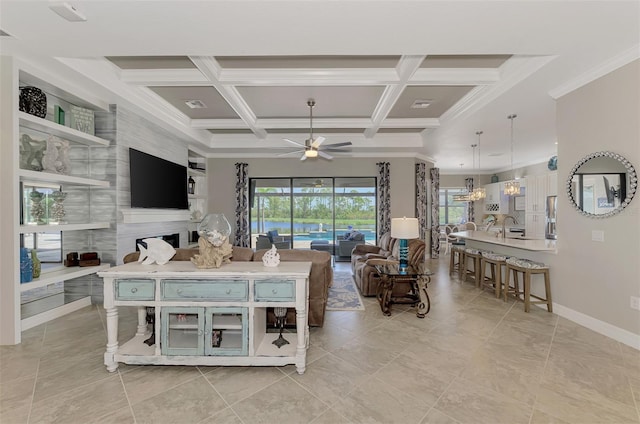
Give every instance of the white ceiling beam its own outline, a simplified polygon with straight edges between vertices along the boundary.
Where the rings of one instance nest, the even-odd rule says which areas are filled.
[[[394,69],[223,69],[220,74],[220,82],[224,84],[250,86],[294,86],[337,85],[364,86],[393,84],[399,81],[398,75]]]
[[[227,102],[230,106],[253,132],[259,139],[264,139],[267,134],[265,130],[257,127],[255,115],[235,87],[228,87],[219,82],[219,77],[221,68],[215,59],[209,56],[190,56],[189,58],[210,82],[208,83],[213,86]]]
[[[202,86],[209,82],[200,70],[193,68],[191,69],[128,69],[120,71],[120,80],[128,84],[147,86]]]
[[[198,129],[229,129],[248,128],[245,122],[241,119],[191,119],[190,124],[191,128]]]
[[[388,85],[400,83],[398,72],[394,69],[235,69],[227,70],[218,68],[217,73],[219,82],[225,85],[258,86],[316,86],[320,85],[349,86],[357,86]],[[407,81],[409,85],[442,85],[449,86],[494,84],[501,78],[499,69],[481,68],[421,68],[416,70],[413,76]],[[210,81],[198,68],[190,69],[125,69],[120,71],[120,78],[123,82],[134,85],[151,86],[198,86],[207,85]]]
[[[365,136],[369,138],[373,137],[381,124],[385,119],[404,90],[408,82],[419,68],[426,56],[415,56],[402,56],[397,65],[396,70],[399,80],[398,84],[389,85],[385,88],[384,92],[372,116],[373,122],[373,126],[365,130]]]
[[[440,126],[440,122],[438,118],[392,118],[386,119],[379,125],[379,128],[437,128]]]
[[[372,121],[368,118],[314,118],[313,123],[314,130],[318,128],[366,128],[372,125]],[[269,119],[258,119],[257,124],[259,127],[267,129],[292,128],[309,129],[309,119],[305,118],[285,119],[267,118]]]
[[[499,69],[489,68],[421,68],[416,70],[414,74],[408,81],[408,85],[427,85],[450,86],[466,86],[487,85],[494,84],[500,80],[500,73]]]

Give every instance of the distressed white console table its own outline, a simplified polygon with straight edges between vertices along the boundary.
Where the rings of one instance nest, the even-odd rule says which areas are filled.
[[[189,261],[173,261],[163,265],[143,265],[136,262],[114,267],[98,273],[104,280],[104,304],[107,322],[107,344],[104,361],[108,371],[116,371],[119,362],[129,364],[234,366],[279,366],[294,364],[299,375],[305,372],[309,333],[308,324],[308,292],[310,262],[281,262],[278,267],[264,267],[261,262],[233,262],[216,269],[198,269]],[[272,342],[278,338],[278,332],[267,332],[267,311],[268,307],[287,307],[296,309],[296,332],[286,332],[282,335],[289,343],[279,348]],[[134,337],[120,346],[118,340],[118,306],[138,306],[138,327]],[[152,326],[147,325],[147,308],[154,308],[155,320]],[[144,342],[155,334],[155,344],[149,345]]]

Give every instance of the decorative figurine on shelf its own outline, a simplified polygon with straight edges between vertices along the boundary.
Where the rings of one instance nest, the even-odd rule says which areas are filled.
[[[52,216],[57,224],[65,224],[66,222],[64,218],[66,214],[63,203],[66,198],[67,193],[55,190],[51,195],[53,200],[52,211]]]
[[[151,325],[152,331],[150,337],[143,341],[146,345],[151,346],[155,344],[155,307],[146,307],[146,323]]]
[[[26,283],[31,282],[33,278],[33,264],[31,259],[29,256],[29,249],[25,248],[20,248],[20,283]]]
[[[224,214],[207,214],[197,227],[199,237],[198,244],[200,253],[191,258],[191,262],[198,268],[218,268],[224,263],[230,263],[230,259],[232,254],[232,247],[228,240],[231,233],[231,228],[229,223]]]
[[[47,98],[44,92],[39,88],[31,86],[20,87],[19,102],[19,110],[41,118],[45,118],[47,111]]]
[[[190,176],[189,175],[188,182],[188,194],[194,195],[195,193],[195,180]]]
[[[33,190],[29,195],[31,201],[31,205],[30,212],[33,220],[35,224],[40,225],[47,224],[44,220],[45,212],[44,206],[42,205],[42,201],[44,196],[43,193]]]
[[[49,135],[46,141],[46,149],[42,161],[43,171],[56,174],[69,175],[71,171],[71,164],[69,156],[69,152],[70,146],[68,141],[59,139],[55,136]]]
[[[37,255],[37,251],[33,248],[30,253],[31,253],[31,259],[33,268],[32,277],[35,278],[39,278],[41,274],[41,262],[38,257]]]
[[[267,267],[276,267],[279,265],[280,261],[280,256],[278,252],[277,251],[276,246],[272,244],[272,245],[271,249],[266,252],[263,256],[262,261],[264,266]]]
[[[271,343],[280,348],[285,345],[290,343],[282,336],[283,329],[286,322],[287,307],[274,307],[274,314],[276,318],[275,325],[277,327],[279,327],[279,337]]]
[[[146,245],[146,249],[142,244],[137,244],[140,252],[138,261],[145,265],[153,264],[155,262],[159,265],[164,265],[176,254],[176,250],[170,244],[163,240],[158,238],[147,238],[142,240]]]
[[[42,161],[46,145],[44,140],[35,140],[26,134],[22,134],[20,138],[20,169],[38,171],[42,171]]]

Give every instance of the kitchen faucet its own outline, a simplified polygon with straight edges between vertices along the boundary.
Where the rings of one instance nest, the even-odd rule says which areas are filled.
[[[502,223],[502,238],[504,239],[506,238],[505,229],[505,225],[508,218],[510,218],[512,219],[514,224],[518,224],[517,220],[514,216],[508,215],[506,215],[503,220]]]

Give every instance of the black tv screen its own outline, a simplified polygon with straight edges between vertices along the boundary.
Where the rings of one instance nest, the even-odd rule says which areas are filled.
[[[130,170],[131,202],[131,207],[142,208],[177,209],[188,209],[187,190],[187,170],[185,166],[153,156],[143,152],[129,148]]]

